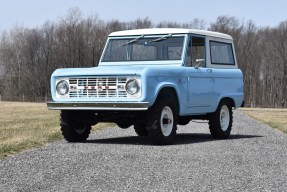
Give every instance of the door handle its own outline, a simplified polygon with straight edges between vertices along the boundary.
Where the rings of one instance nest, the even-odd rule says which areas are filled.
[[[207,72],[211,73],[212,71],[212,69],[207,69]]]

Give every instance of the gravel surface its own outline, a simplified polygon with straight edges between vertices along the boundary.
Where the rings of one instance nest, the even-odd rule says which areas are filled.
[[[87,143],[70,144],[64,141],[55,142],[44,147],[24,152],[15,156],[0,160],[0,191],[126,191],[259,191],[287,191],[287,135],[280,132],[247,117],[242,112],[237,110],[234,114],[234,123],[231,137],[227,140],[213,140],[209,133],[208,124],[204,121],[192,122],[186,126],[178,126],[178,134],[174,145],[166,146],[152,146],[147,137],[137,137],[132,128],[124,130],[117,128],[109,128],[91,135]]]

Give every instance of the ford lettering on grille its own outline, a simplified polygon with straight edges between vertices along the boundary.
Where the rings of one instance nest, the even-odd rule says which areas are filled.
[[[108,97],[110,98],[127,97],[127,92],[126,94],[125,86],[127,79],[126,77],[80,77],[78,78],[69,78],[69,87],[70,91],[69,96],[71,98],[94,97],[98,98],[99,97]]]

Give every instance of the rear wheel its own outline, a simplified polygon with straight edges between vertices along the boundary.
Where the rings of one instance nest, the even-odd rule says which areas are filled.
[[[158,98],[154,105],[148,110],[147,125],[147,129],[148,133],[152,140],[154,144],[163,145],[172,143],[176,135],[177,117],[178,112],[177,105],[175,102],[176,100],[173,95],[174,94],[168,93],[164,94],[161,94]]]
[[[210,116],[209,123],[209,128],[212,136],[217,139],[225,139],[229,137],[231,130],[232,126],[233,118],[232,106],[230,102],[226,100],[224,100],[220,102],[216,111]]]
[[[61,124],[60,122],[62,134],[67,141],[70,142],[85,142],[88,137],[90,133],[91,127],[91,125],[86,123],[82,123],[77,121],[79,113],[78,115],[77,111],[61,111]]]

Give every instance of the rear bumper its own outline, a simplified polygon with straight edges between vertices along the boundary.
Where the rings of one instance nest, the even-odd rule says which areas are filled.
[[[120,102],[109,102],[111,103],[104,102],[100,103],[84,102],[47,102],[47,106],[49,110],[120,110],[125,111],[123,110],[132,111],[144,111],[148,109],[148,102],[138,102],[134,103]]]

